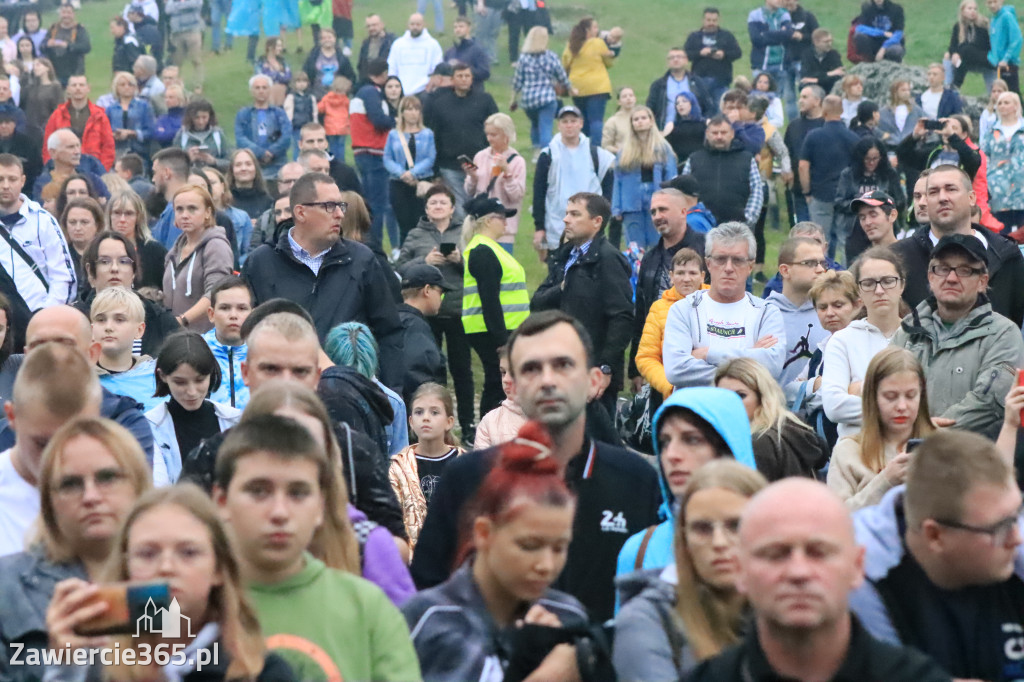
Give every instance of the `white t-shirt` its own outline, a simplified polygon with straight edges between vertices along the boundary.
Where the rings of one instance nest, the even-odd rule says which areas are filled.
[[[704,308],[707,314],[706,330],[710,340],[709,346],[719,351],[728,348],[746,349],[751,347],[757,340],[748,337],[748,331],[752,326],[752,314],[757,312],[744,296],[740,301],[732,303],[718,303],[709,295],[705,297]]]
[[[11,456],[12,449],[0,453],[0,557],[26,550],[28,532],[40,514],[40,500],[37,488],[24,480],[14,467]]]
[[[928,118],[933,119],[938,118],[938,108],[943,92],[934,93],[929,90],[925,90],[921,95],[921,105]]]
[[[909,114],[909,108],[905,105],[900,104],[894,110],[894,116],[897,128],[902,132]]]

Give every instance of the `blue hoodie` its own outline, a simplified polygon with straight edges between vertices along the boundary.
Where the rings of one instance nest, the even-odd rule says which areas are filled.
[[[661,464],[657,435],[661,420],[668,409],[687,408],[706,421],[723,439],[737,461],[752,468],[756,469],[749,422],[742,401],[736,393],[725,389],[710,387],[692,387],[678,390],[668,397],[656,413],[652,421],[653,449],[658,462],[658,471],[663,501],[660,513],[666,520],[657,526],[650,538],[643,558],[642,569],[661,569],[675,561],[673,549],[675,498],[668,485]],[[646,530],[629,537],[618,556],[617,576],[636,570],[635,563]]]
[[[992,18],[989,29],[991,46],[988,56],[988,61],[994,69],[1001,61],[1005,61],[1009,64],[1020,64],[1020,54],[1022,46],[1022,35],[1016,15],[1015,8],[1010,5],[1004,5]]]
[[[247,346],[243,344],[239,346],[228,346],[219,342],[216,336],[216,329],[212,329],[203,335],[220,367],[222,377],[219,389],[211,394],[209,399],[214,402],[218,402],[244,410],[249,400],[249,389],[244,383],[241,372],[241,363],[247,359]]]

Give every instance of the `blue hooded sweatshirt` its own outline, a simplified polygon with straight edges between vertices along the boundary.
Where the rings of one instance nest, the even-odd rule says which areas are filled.
[[[663,501],[660,513],[665,520],[656,527],[648,542],[643,558],[641,569],[659,569],[673,563],[675,559],[673,550],[675,498],[668,485],[661,463],[657,435],[661,420],[667,411],[676,408],[686,408],[705,420],[723,439],[737,461],[756,470],[749,422],[742,401],[736,393],[725,389],[710,387],[692,387],[678,390],[666,399],[652,420],[653,450],[658,462],[658,471]],[[636,559],[646,530],[629,537],[618,555],[617,576],[636,570]]]

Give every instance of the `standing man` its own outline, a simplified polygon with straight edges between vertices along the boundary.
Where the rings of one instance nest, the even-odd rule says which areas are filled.
[[[367,67],[368,79],[358,90],[350,103],[350,127],[353,156],[361,177],[365,198],[372,215],[371,234],[377,245],[383,246],[383,219],[389,207],[388,175],[383,163],[383,153],[388,134],[395,124],[388,112],[383,92],[383,86],[388,77],[388,64],[383,58],[369,61]]]
[[[926,90],[916,96],[917,104],[921,106],[928,118],[935,120],[961,113],[963,109],[963,102],[958,92],[944,86],[945,74],[942,64],[938,63],[933,63],[928,66],[927,73],[927,80],[928,86]]]
[[[712,102],[712,108],[703,112],[706,117],[717,113],[717,103],[722,95],[733,83],[733,63],[742,57],[742,50],[732,32],[720,27],[720,13],[717,8],[709,7],[704,10],[701,29],[693,32],[688,36],[684,45],[684,49],[692,66],[692,73],[703,81]]]
[[[893,197],[880,190],[873,190],[851,201],[851,211],[855,217],[856,222],[846,242],[845,256],[848,263],[853,263],[861,253],[872,246],[892,246],[897,242],[895,227],[899,214]]]
[[[443,52],[440,45],[425,28],[423,14],[415,13],[409,17],[406,33],[394,41],[387,57],[389,75],[399,77],[405,95],[414,95],[424,90],[434,69],[443,59]]]
[[[74,75],[69,77],[66,88],[67,100],[56,108],[45,125],[44,140],[48,140],[50,135],[58,129],[70,128],[82,142],[82,151],[99,160],[105,170],[112,170],[115,159],[115,147],[111,126],[104,110],[89,100],[90,86],[85,75]],[[43,147],[43,163],[49,161],[49,150]]]
[[[174,243],[181,232],[175,224],[173,198],[176,192],[187,183],[190,165],[188,154],[179,148],[171,147],[160,151],[154,156],[152,164],[152,175],[155,191],[162,194],[166,202],[165,208],[152,227],[153,237],[168,249],[172,248]]]
[[[710,289],[698,291],[669,308],[664,337],[663,358],[667,380],[677,388],[711,385],[718,365],[734,357],[748,357],[763,364],[776,379],[781,375],[786,354],[786,340],[784,324],[779,309],[745,291],[745,285],[751,273],[756,249],[754,235],[744,223],[730,222],[720,225],[709,233],[706,239],[706,264],[710,279]]]
[[[800,4],[799,0],[783,0],[782,5],[789,14],[793,29],[793,33],[786,48],[785,69],[786,76],[783,85],[787,119],[792,121],[797,115],[797,108],[796,104],[798,83],[800,83],[802,62],[805,56],[814,50],[813,34],[820,26],[815,15]],[[825,87],[826,92],[831,92],[831,87]]]
[[[559,248],[564,227],[565,208],[570,197],[582,192],[600,194],[610,201],[613,189],[613,174],[614,156],[582,133],[583,121],[582,113],[575,106],[567,105],[558,111],[558,132],[538,157],[533,184],[533,215],[535,226],[533,244],[542,261],[546,261],[548,252]]]
[[[785,65],[790,61],[786,51],[791,48],[794,36],[800,33],[794,29],[789,12],[782,7],[783,0],[764,0],[764,5],[753,10],[749,13],[747,22],[748,32],[751,42],[751,67],[753,72],[768,72],[783,88],[783,96],[788,108],[792,108],[792,101],[795,97],[792,84],[789,80]]]
[[[718,682],[726,680],[878,680],[926,682],[950,682],[950,677],[937,664],[914,649],[877,641],[850,611],[851,593],[864,585],[864,549],[858,546],[849,515],[842,502],[821,483],[791,477],[759,492],[744,509],[740,520],[737,589],[749,599],[755,617],[743,641],[700,665],[688,679],[692,682]]]
[[[70,76],[85,74],[85,56],[92,50],[88,31],[83,25],[77,22],[74,6],[69,2],[63,2],[58,9],[59,19],[47,32],[41,47],[42,54],[49,58],[53,65],[56,74],[62,86],[67,86]]]
[[[756,225],[764,200],[764,185],[754,155],[736,138],[732,123],[724,115],[717,115],[708,122],[704,147],[694,152],[686,161],[680,174],[688,174],[698,179],[700,198],[719,223],[740,221],[750,225]]]
[[[799,165],[800,184],[809,208],[810,220],[822,226],[826,231],[830,248],[829,257],[836,257],[837,247],[841,245],[845,251],[847,235],[836,233],[837,228],[841,230],[845,225],[845,221],[834,221],[834,203],[839,176],[850,164],[853,146],[861,139],[842,122],[842,99],[836,95],[829,95],[824,98],[822,110],[825,124],[808,134],[800,150]]]
[[[1019,77],[1020,53],[1024,42],[1014,6],[1004,4],[1005,0],[986,0],[986,6],[992,14],[989,30],[991,47],[988,56],[988,63],[997,70],[997,76],[1005,81],[1010,91],[1019,94],[1020,90]]]
[[[799,117],[791,120],[784,134],[784,141],[791,159],[799,160],[803,144],[808,134],[823,125],[822,104],[826,93],[820,86],[812,85],[801,89],[797,103]],[[807,202],[804,195],[808,190],[801,186],[798,172],[794,177],[793,186],[786,191],[788,213],[793,224],[810,220]],[[827,230],[829,226],[821,226]]]
[[[942,237],[954,234],[974,235],[986,247],[990,302],[994,311],[1010,319],[1019,327],[1024,321],[1024,258],[1015,242],[971,223],[971,212],[977,202],[970,177],[958,167],[945,165],[931,170],[927,177],[926,193],[928,224],[921,227],[909,237],[897,242],[892,248],[903,258],[908,273],[902,299],[912,308],[929,296],[928,267],[931,251]]]
[[[458,63],[463,63],[469,65],[473,74],[474,84],[479,87],[490,77],[490,60],[485,52],[471,37],[472,24],[469,18],[465,16],[460,16],[454,20],[453,29],[455,40],[454,45],[445,52],[444,61],[453,66]]]
[[[360,83],[365,82],[368,78],[367,67],[370,61],[377,59],[388,59],[391,47],[396,38],[395,34],[387,31],[383,20],[378,14],[373,14],[367,17],[365,24],[367,35],[360,48],[357,66],[357,74]]]
[[[293,186],[289,197],[295,225],[282,236],[276,245],[263,245],[251,253],[243,269],[243,276],[251,287],[256,305],[273,298],[285,298],[301,305],[312,315],[321,343],[332,328],[343,322],[356,321],[369,325],[380,347],[380,380],[391,388],[401,388],[404,370],[402,330],[386,274],[370,249],[362,244],[341,238],[341,225],[347,205],[341,199],[341,192],[328,174],[313,173],[302,176]]]
[[[342,191],[353,191],[361,195],[363,194],[363,187],[355,170],[342,159],[330,156],[328,143],[325,128],[318,122],[314,121],[305,124],[300,128],[298,146],[300,155],[307,150],[316,150],[328,154],[329,162],[329,173]],[[282,187],[283,179],[283,169],[279,172],[278,185],[279,193],[287,194],[290,190],[291,184],[299,175],[291,176],[286,188]]]
[[[446,360],[439,347],[428,320],[438,315],[445,294],[455,288],[446,282],[443,274],[435,266],[420,262],[405,269],[401,282],[402,302],[398,309],[403,329],[404,345],[406,352],[406,371],[402,393],[407,408],[411,413],[413,395],[419,386],[428,382],[435,382],[445,386],[447,382]]]
[[[235,118],[235,133],[237,147],[251,149],[259,163],[265,180],[276,180],[277,173],[287,160],[287,156],[292,144],[292,125],[284,109],[270,103],[272,81],[267,75],[257,74],[249,79],[249,88],[252,98],[253,104],[239,110]]]
[[[704,116],[708,116],[717,110],[717,100],[713,100],[703,79],[697,77],[689,71],[689,60],[685,48],[673,47],[668,50],[667,59],[668,69],[662,77],[651,83],[646,104],[655,115],[658,128],[663,130],[667,123],[675,122],[676,111],[675,102],[677,96],[686,91],[696,98]]]
[[[531,311],[558,309],[576,318],[587,331],[593,344],[593,362],[601,372],[597,395],[610,415],[614,414],[616,397],[623,386],[623,357],[632,336],[633,308],[629,265],[625,258],[602,234],[611,216],[610,203],[599,194],[581,193],[569,198],[565,217],[564,243],[550,258],[548,276],[538,288],[531,301]]]

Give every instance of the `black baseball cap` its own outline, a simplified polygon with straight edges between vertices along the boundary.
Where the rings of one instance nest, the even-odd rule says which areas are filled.
[[[868,192],[853,200],[850,205],[851,211],[856,213],[861,206],[881,207],[885,209],[887,213],[898,209],[893,198],[886,192],[879,190]]]
[[[508,209],[496,198],[490,197],[486,194],[481,193],[468,201],[464,205],[464,209],[466,213],[476,219],[495,213],[509,217],[516,215],[518,209]]]
[[[406,269],[401,281],[401,289],[418,289],[428,285],[433,285],[441,288],[446,291],[452,291],[456,288],[446,282],[443,275],[439,269],[435,266],[427,264],[417,264]]]
[[[942,237],[931,251],[930,258],[936,258],[946,251],[953,249],[958,249],[967,253],[967,255],[975,261],[988,266],[988,261],[987,250],[984,244],[978,238],[973,235],[959,234],[953,234]]]
[[[575,106],[571,105],[567,105],[562,107],[558,111],[556,118],[559,119],[566,114],[573,114],[583,119],[583,115],[580,109]]]
[[[670,180],[662,182],[660,186],[664,189],[675,189],[686,195],[699,198],[700,194],[699,183],[693,176],[689,174],[684,175],[678,175],[674,178]]]

